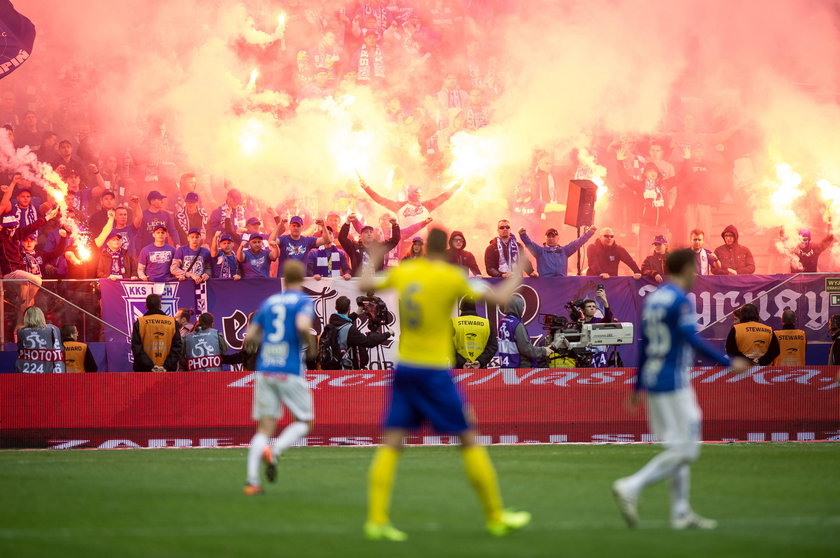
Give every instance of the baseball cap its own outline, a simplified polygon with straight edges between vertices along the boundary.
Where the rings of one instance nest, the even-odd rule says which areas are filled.
[[[290,224],[295,224],[303,225],[303,219],[299,216],[293,216],[290,220]]]
[[[255,217],[251,217],[247,220],[246,224],[249,225],[262,225],[261,220]]]
[[[111,190],[104,190],[101,196],[103,198],[107,196],[114,197],[116,197],[115,193]]]
[[[418,236],[416,236],[412,238],[412,243],[417,243],[424,244],[424,242],[422,238]]]
[[[156,190],[153,190],[148,193],[147,197],[147,201],[151,202],[153,200],[166,198],[166,196]]]
[[[2,216],[0,220],[0,224],[3,228],[7,228],[18,227],[19,223],[18,217],[14,213],[9,213]]]
[[[557,229],[555,228],[550,228],[546,231],[545,235],[548,236],[555,236],[559,235],[559,233]]]
[[[22,187],[18,187],[15,195],[17,195],[23,192],[27,192],[31,194],[32,193],[31,189],[32,188],[28,186],[24,186]]]
[[[249,240],[258,239],[262,240],[263,238],[263,234],[259,232],[251,234]]]
[[[194,227],[193,227],[188,230],[188,235],[193,234],[201,234],[201,232],[198,228]]]
[[[219,239],[219,242],[226,241],[232,241],[232,239],[231,235],[227,234],[222,234]]]
[[[167,231],[167,227],[163,224],[161,223],[159,223],[154,227],[153,232],[154,232],[160,229],[162,229],[165,231]]]
[[[33,232],[26,237],[25,240],[36,240],[38,239],[38,235],[37,232]]]
[[[190,203],[195,203],[199,201],[199,197],[197,193],[195,192],[190,192],[186,194],[185,198],[185,202]]]
[[[653,244],[667,244],[668,242],[665,236],[663,235],[656,235],[653,241]]]
[[[107,240],[111,240],[110,239],[115,237],[120,238],[122,238],[122,236],[120,233],[116,232],[111,232],[107,237],[106,241]]]

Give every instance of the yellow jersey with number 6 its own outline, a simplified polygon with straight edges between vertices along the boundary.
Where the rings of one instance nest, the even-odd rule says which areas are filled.
[[[398,292],[400,329],[399,336],[399,362],[424,367],[448,368],[454,356],[452,317],[456,302],[463,296],[480,297],[486,292],[487,285],[479,280],[471,280],[461,268],[444,262],[419,258],[404,261],[396,267],[389,268],[384,275],[377,278],[377,290],[394,289]]]

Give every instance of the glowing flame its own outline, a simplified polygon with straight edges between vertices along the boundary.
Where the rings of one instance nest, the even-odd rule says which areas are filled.
[[[91,256],[91,251],[88,246],[80,245],[78,249],[79,258],[83,261],[89,260]]]
[[[776,207],[784,211],[789,209],[793,202],[805,193],[799,187],[802,181],[801,175],[794,171],[790,164],[781,163],[776,166],[776,176],[778,180],[776,189],[771,196],[771,203]]]
[[[254,68],[251,73],[246,89],[248,91],[254,91],[256,87],[256,81],[259,74],[257,68]]]
[[[374,138],[374,133],[361,130],[347,133],[336,134],[329,139],[331,152],[338,171],[341,175],[349,177],[357,177],[360,172],[362,176],[371,167],[370,154]]]
[[[56,202],[61,203],[65,201],[65,196],[63,192],[61,190],[57,189],[53,189],[51,193],[52,196]]]
[[[466,182],[472,180],[486,178],[495,170],[495,162],[502,159],[504,152],[501,138],[497,136],[488,137],[469,134],[462,132],[451,137],[451,152],[453,160],[448,172],[457,180]]]
[[[286,14],[282,11],[277,18],[277,35],[283,35],[285,31],[286,27]]]
[[[825,203],[825,219],[827,222],[831,222],[834,215],[838,214],[840,211],[840,187],[836,186],[826,179],[819,179],[816,183],[822,199]]]
[[[259,120],[252,118],[246,122],[238,138],[239,143],[242,153],[247,157],[252,158],[259,154],[263,147],[263,143],[262,139],[265,134],[265,125]]]

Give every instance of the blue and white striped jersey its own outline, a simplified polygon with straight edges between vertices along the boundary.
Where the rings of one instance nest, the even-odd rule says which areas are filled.
[[[273,295],[264,301],[252,320],[264,331],[256,366],[257,371],[301,375],[305,369],[302,357],[303,346],[296,326],[297,316],[301,313],[311,318],[315,315],[310,298],[300,291],[293,290]]]
[[[642,337],[639,367],[636,389],[645,389],[652,392],[670,392],[689,386],[688,372],[693,362],[695,349],[722,365],[730,365],[729,357],[718,352],[700,337],[696,329],[697,319],[693,304],[681,288],[671,283],[666,283],[645,298],[642,316]]]

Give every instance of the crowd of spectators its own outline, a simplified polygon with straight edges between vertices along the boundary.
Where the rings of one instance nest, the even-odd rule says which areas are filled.
[[[434,212],[460,190],[457,185],[432,198],[424,198],[420,187],[408,186],[403,199],[387,199],[362,180],[359,204],[366,207],[365,218],[345,205],[317,213],[298,198],[258,200],[230,181],[214,183],[200,168],[193,168],[163,118],[149,113],[141,137],[132,143],[115,144],[91,97],[97,83],[92,76],[87,89],[67,86],[68,102],[46,102],[37,83],[0,92],[0,119],[15,147],[32,149],[39,161],[52,165],[68,185],[66,212],[56,219],[56,201],[43,187],[7,170],[2,173],[0,260],[3,277],[35,279],[137,279],[155,281],[229,279],[276,276],[287,258],[300,260],[314,279],[348,280],[373,253],[378,270],[423,253],[423,229],[432,221]],[[535,152],[532,163],[512,190],[494,237],[474,253],[467,250],[467,235],[455,229],[450,238],[450,260],[475,276],[506,277],[522,257],[529,277],[564,277],[570,261],[586,244],[584,273],[605,278],[624,273],[660,282],[665,278],[663,260],[669,245],[691,244],[697,256],[697,271],[704,274],[754,274],[756,266],[750,249],[739,243],[739,230],[731,225],[722,232],[723,243],[713,251],[703,247],[706,229],[713,226],[711,207],[740,187],[734,169],[748,164],[763,142],[750,125],[709,119],[699,106],[675,105],[661,133],[615,136],[593,132],[576,148],[549,146]],[[396,125],[415,136],[429,169],[444,169],[450,159],[450,139],[456,132],[477,130],[493,123],[493,107],[509,84],[490,31],[504,10],[504,2],[358,0],[337,11],[315,2],[289,9],[284,48],[266,51],[274,58],[273,87],[287,91],[295,101],[283,110],[292,113],[303,100],[336,95],[351,85],[370,87]],[[609,201],[598,221],[611,227],[589,228],[577,239],[565,239],[561,224],[569,179],[592,179],[597,167],[605,167]],[[789,258],[791,271],[816,271],[820,254],[834,242],[830,231],[817,243],[805,229],[795,250],[780,241],[778,250]],[[80,306],[95,310],[95,287],[68,284],[58,291]],[[16,300],[21,313],[35,301],[34,288],[26,287]],[[67,310],[45,297],[37,300],[49,315]],[[57,322],[74,321],[75,315],[55,318]],[[79,227],[66,225],[69,216]],[[454,230],[459,223],[442,223]]]

